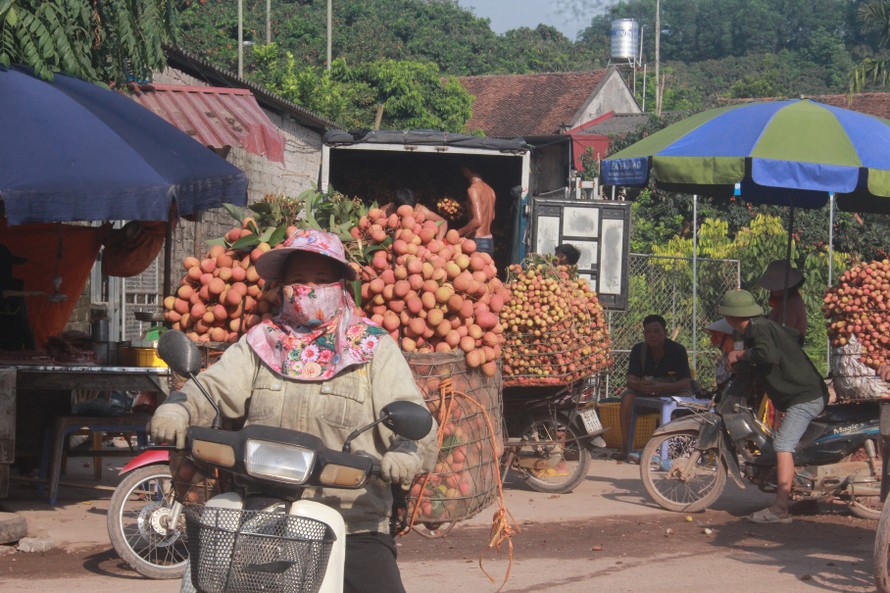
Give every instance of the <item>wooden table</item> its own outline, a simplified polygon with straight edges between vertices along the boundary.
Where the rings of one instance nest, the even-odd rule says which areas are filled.
[[[17,367],[17,375],[16,386],[18,390],[32,389],[87,390],[150,391],[161,392],[165,395],[169,393],[169,379],[173,374],[167,367],[140,367],[84,365],[80,366],[58,365],[30,365]]]
[[[160,403],[170,390],[171,369],[164,367],[142,367],[50,364],[41,365],[23,364],[0,367],[0,499],[8,496],[9,465],[13,463],[20,444],[16,442],[17,397],[22,404],[28,398],[27,391],[34,390],[45,392],[39,395],[45,398],[47,391],[60,391],[66,398],[64,404],[45,406],[44,403],[59,399],[54,396],[43,403],[34,403],[46,418],[18,418],[19,430],[29,430],[34,434],[18,435],[22,438],[29,436],[41,443],[46,429],[52,425],[54,417],[66,414],[70,407],[70,393],[77,390],[112,391],[151,391],[161,394]],[[43,407],[60,408],[53,410],[44,410]],[[21,410],[20,414],[27,414],[27,410]],[[38,445],[37,453],[42,449]]]

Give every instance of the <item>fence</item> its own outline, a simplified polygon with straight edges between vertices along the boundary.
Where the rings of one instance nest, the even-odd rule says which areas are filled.
[[[697,258],[697,270],[693,275],[693,259],[639,254],[631,254],[629,265],[629,297],[627,310],[623,312],[608,312],[607,319],[612,340],[613,363],[605,382],[606,396],[617,397],[624,387],[630,352],[633,345],[642,340],[642,321],[648,314],[660,314],[667,320],[667,337],[685,345],[696,377],[703,387],[713,386],[718,355],[703,328],[720,317],[716,312],[719,300],[725,291],[738,287],[740,283],[740,262],[736,260]]]

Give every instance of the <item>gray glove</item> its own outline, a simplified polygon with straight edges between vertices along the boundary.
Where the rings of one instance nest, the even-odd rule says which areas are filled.
[[[182,405],[177,403],[165,403],[157,408],[148,424],[148,430],[155,443],[165,442],[174,444],[176,449],[185,449],[186,435],[190,419],[188,410]]]
[[[395,484],[409,484],[420,471],[421,467],[421,461],[416,454],[392,451],[385,454],[381,460],[381,477],[386,481]]]

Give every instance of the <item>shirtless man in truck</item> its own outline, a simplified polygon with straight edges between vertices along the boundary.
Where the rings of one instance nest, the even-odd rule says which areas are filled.
[[[467,190],[469,219],[467,224],[458,230],[459,236],[472,238],[476,243],[477,250],[493,255],[494,250],[493,239],[491,232],[491,224],[495,215],[495,192],[489,185],[485,183],[479,175],[467,167],[461,167],[461,172],[470,184]]]

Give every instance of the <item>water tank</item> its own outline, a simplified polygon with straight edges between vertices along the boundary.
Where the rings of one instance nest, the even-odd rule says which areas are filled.
[[[611,21],[611,58],[634,59],[638,57],[639,49],[639,23],[634,19],[619,19]]]

